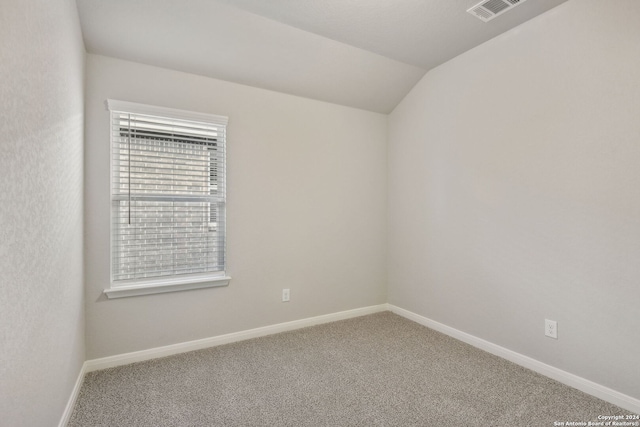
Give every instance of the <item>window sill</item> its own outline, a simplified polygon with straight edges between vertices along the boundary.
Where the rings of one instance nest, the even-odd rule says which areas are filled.
[[[145,295],[205,288],[227,286],[232,278],[228,276],[199,277],[175,279],[176,278],[151,281],[147,282],[128,285],[123,285],[113,286],[103,291],[109,299],[138,296]]]

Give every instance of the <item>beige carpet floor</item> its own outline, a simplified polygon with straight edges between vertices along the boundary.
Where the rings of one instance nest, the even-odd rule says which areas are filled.
[[[554,422],[580,422],[597,421],[599,415],[623,415],[629,412],[391,313],[385,312],[371,315],[90,373],[85,378],[69,426],[411,426],[554,426]]]

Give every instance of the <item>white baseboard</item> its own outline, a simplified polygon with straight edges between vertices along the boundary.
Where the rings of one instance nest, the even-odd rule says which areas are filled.
[[[85,371],[89,372],[172,355],[221,345],[274,334],[320,324],[327,323],[389,310],[387,303],[378,305],[366,307],[282,323],[223,335],[197,340],[160,347],[112,356],[85,361]]]
[[[393,305],[388,304],[389,310],[403,317],[464,342],[485,351],[529,369],[593,396],[640,415],[640,400],[578,376],[546,364],[542,362],[479,338],[425,317]]]
[[[74,409],[75,405],[86,371],[86,367],[87,363],[85,361],[81,368],[68,401],[58,426],[61,427],[66,427],[69,421]]]

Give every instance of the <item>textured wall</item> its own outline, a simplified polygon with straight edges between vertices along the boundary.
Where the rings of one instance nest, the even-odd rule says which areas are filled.
[[[386,116],[212,79],[90,54],[87,59],[87,122],[85,215],[86,219],[87,337],[87,358],[91,359],[213,336],[298,319],[383,303],[386,299]],[[102,293],[109,284],[109,116],[103,103],[109,98],[229,116],[227,158],[228,176],[227,224],[228,272],[233,278],[229,287],[207,289],[107,300]],[[282,288],[291,288],[291,301],[285,304],[280,301]]]
[[[640,319],[640,138],[640,2],[632,0],[615,1],[573,0],[429,72],[390,116],[389,165],[390,235],[389,302],[422,315],[640,399],[640,373],[638,366]],[[544,338],[543,319],[558,320],[559,340]]]
[[[83,110],[84,51],[74,2],[68,0],[3,1],[0,10],[0,246],[0,424],[8,426],[49,426],[58,424],[84,359],[83,278],[82,260]]]

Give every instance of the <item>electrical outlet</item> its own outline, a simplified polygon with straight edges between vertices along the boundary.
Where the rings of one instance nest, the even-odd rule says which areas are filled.
[[[288,302],[290,299],[290,289],[283,289],[282,292],[282,301],[284,302]]]
[[[546,319],[545,320],[545,336],[555,339],[559,338],[558,337],[557,332],[557,321]]]

